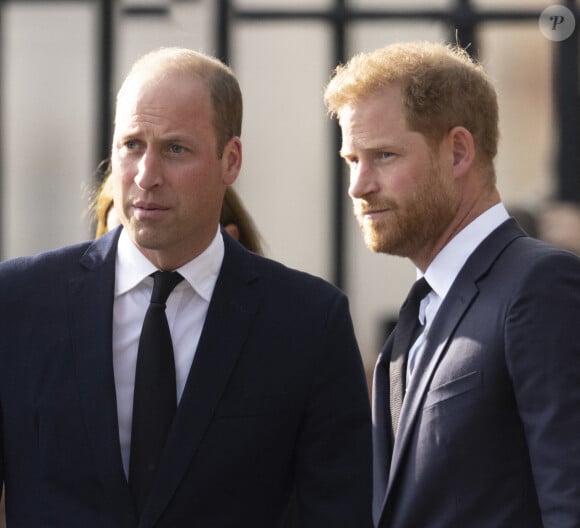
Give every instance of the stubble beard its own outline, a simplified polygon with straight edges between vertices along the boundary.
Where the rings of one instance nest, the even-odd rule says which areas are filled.
[[[126,216],[124,226],[135,245],[143,250],[153,251],[163,249],[167,242],[168,232],[168,228],[165,228],[161,223],[149,220],[139,220],[133,215],[129,216],[126,211]]]
[[[402,203],[397,204],[391,201],[379,200],[375,202],[368,202],[367,208],[374,209],[389,209],[382,217],[376,220],[366,219],[357,209],[355,204],[355,214],[362,232],[365,243],[370,250],[374,252],[409,258],[421,253],[425,247],[435,243],[447,228],[456,214],[457,208],[450,192],[442,184],[439,172],[433,169],[430,175],[409,199]]]

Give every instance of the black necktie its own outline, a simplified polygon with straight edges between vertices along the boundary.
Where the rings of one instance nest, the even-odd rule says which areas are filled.
[[[425,278],[421,278],[413,284],[408,296],[401,308],[398,321],[394,331],[394,341],[391,355],[389,371],[390,383],[390,403],[392,434],[394,439],[397,429],[405,388],[406,368],[408,352],[417,336],[421,326],[418,319],[419,306],[421,301],[431,289]]]
[[[173,289],[183,278],[178,272],[157,272],[153,274],[154,284],[150,303],[144,321],[139,342],[135,380],[132,424],[129,481],[137,510],[141,514],[151,486],[162,450],[176,410],[176,381],[172,342],[165,312],[167,298]]]

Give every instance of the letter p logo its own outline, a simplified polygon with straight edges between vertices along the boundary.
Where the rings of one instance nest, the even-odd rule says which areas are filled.
[[[552,5],[543,10],[539,19],[539,27],[544,36],[550,40],[557,42],[562,41],[571,36],[574,31],[576,22],[574,13],[565,6],[557,5]]]

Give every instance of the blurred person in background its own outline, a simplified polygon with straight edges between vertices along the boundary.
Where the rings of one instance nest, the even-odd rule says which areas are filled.
[[[552,201],[544,205],[540,210],[538,214],[538,238],[546,241],[580,255],[580,207],[577,203]]]

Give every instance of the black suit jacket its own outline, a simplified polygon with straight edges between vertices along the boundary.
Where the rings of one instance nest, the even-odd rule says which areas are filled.
[[[136,518],[120,455],[112,356],[113,293],[117,230],[93,242],[0,264],[0,367],[1,449],[0,478],[6,485],[8,524],[12,527],[81,527],[86,528],[273,527],[278,525],[292,489],[296,489],[303,527],[360,527],[370,525],[371,475],[370,412],[361,359],[357,347],[345,296],[326,282],[254,255],[225,235],[225,256],[187,383],[160,464],[153,492],[139,522]]]
[[[388,340],[376,366],[374,387],[375,513],[381,528],[566,528],[580,527],[580,316],[580,259],[525,235],[511,219],[485,239],[467,261],[442,304],[426,338],[425,349],[413,375],[404,400],[394,447],[389,436],[388,365],[393,339]]]

